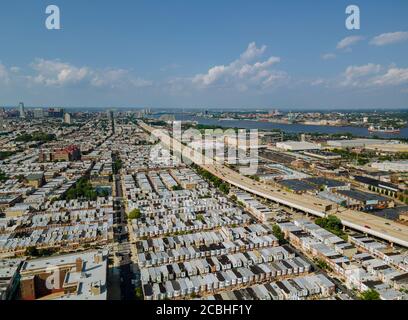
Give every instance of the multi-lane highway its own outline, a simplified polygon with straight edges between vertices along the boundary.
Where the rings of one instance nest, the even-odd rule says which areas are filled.
[[[161,143],[175,152],[181,154],[184,160],[189,160],[221,179],[230,184],[248,192],[275,202],[303,212],[322,217],[328,214],[334,214],[338,216],[346,227],[363,232],[402,246],[408,247],[408,227],[386,219],[372,215],[363,212],[340,208],[334,203],[320,199],[311,195],[299,195],[282,190],[276,187],[264,184],[247,177],[205,156],[170,136],[165,130],[152,127],[140,121],[139,125],[145,130],[160,139]]]

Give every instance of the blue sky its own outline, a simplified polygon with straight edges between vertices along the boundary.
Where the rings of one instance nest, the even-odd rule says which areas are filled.
[[[292,0],[286,1],[202,0],[94,1],[64,0],[44,1],[2,0],[0,6],[0,37],[2,41],[0,53],[0,105],[14,105],[21,101],[33,106],[44,105],[104,107],[227,107],[328,108],[408,108],[408,0],[392,1]],[[58,5],[61,11],[62,30],[47,30],[44,25],[46,17],[45,9],[48,4]],[[352,3],[358,5],[361,11],[361,29],[350,31],[345,28],[345,8]]]

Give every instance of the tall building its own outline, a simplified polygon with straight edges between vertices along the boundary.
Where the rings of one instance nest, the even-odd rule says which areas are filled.
[[[114,117],[114,113],[113,110],[107,110],[107,117],[109,121],[112,121]]]
[[[34,118],[43,118],[45,114],[44,113],[44,109],[42,108],[36,108],[35,110],[34,108],[33,114]]]
[[[262,134],[261,135],[261,139],[262,143],[268,144],[272,144],[283,141],[283,132],[281,131],[272,131],[270,132],[266,132]]]
[[[54,118],[62,118],[64,113],[64,110],[61,108],[49,108],[47,111],[49,117]]]
[[[20,118],[24,118],[26,117],[24,104],[25,103],[21,102],[19,104],[19,110]]]
[[[6,120],[7,116],[7,114],[4,107],[2,108],[0,108],[0,132],[8,130],[8,124]]]
[[[112,131],[115,132],[114,116],[114,111],[112,110],[107,110],[107,114],[108,120],[111,124]]]
[[[70,114],[66,112],[64,115],[64,123],[67,124],[71,124],[71,116]]]

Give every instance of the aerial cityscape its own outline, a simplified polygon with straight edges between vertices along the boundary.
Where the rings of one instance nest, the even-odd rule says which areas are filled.
[[[0,55],[0,301],[44,300],[73,301],[82,300],[181,301],[308,300],[408,300],[408,68],[408,32],[408,3],[397,1],[392,9],[379,0],[386,29],[368,20],[378,13],[368,1],[360,1],[361,14],[367,14],[360,30],[347,30],[347,2],[335,4],[341,23],[336,37],[318,51],[316,61],[310,57],[311,49],[305,50],[306,66],[299,66],[296,54],[283,58],[269,55],[269,48],[283,56],[287,50],[267,43],[270,35],[257,31],[265,17],[262,12],[252,27],[235,38],[231,30],[221,30],[209,52],[177,52],[166,40],[153,37],[170,30],[144,30],[167,49],[170,61],[156,53],[147,53],[156,46],[141,36],[139,62],[133,62],[125,53],[103,52],[93,58],[84,53],[104,51],[95,30],[85,30],[81,35],[71,16],[76,4],[60,1],[46,11],[47,2],[26,4],[33,9],[40,8],[41,26],[23,32],[20,25],[13,31],[16,38],[27,36],[28,46],[38,38],[44,47],[50,38],[61,46],[49,51],[34,44],[30,53],[7,47]],[[173,39],[177,47],[183,38],[191,40],[196,29],[180,31],[195,16],[198,26],[203,23],[196,10],[206,10],[217,5],[200,3],[181,8],[181,1],[173,7],[169,4],[156,5],[164,26],[182,33]],[[99,25],[111,9],[106,35],[118,46],[132,38],[127,31],[118,31],[114,25],[118,9],[104,3],[94,22]],[[154,6],[144,1],[123,2],[139,9],[137,14],[144,23]],[[181,15],[192,13],[185,23],[175,18],[163,18],[170,7]],[[254,10],[244,1],[237,1],[236,14]],[[57,11],[61,16],[61,30],[48,18]],[[259,1],[257,10],[276,5],[283,10],[286,5]],[[160,60],[161,70],[148,72],[153,59]],[[85,47],[71,51],[77,35]],[[218,49],[229,31],[232,44]],[[346,70],[338,77],[328,75],[337,67]],[[214,31],[202,31],[203,45],[209,45],[207,37]],[[229,9],[226,1],[220,5],[220,15]],[[11,9],[24,5],[18,1],[7,6]],[[84,16],[78,13],[78,23],[84,27]],[[372,53],[364,65],[365,50]],[[32,25],[37,18],[34,14],[27,23]],[[337,64],[331,67],[315,67],[322,64]],[[213,24],[221,24],[216,13]],[[106,58],[113,63],[103,68]],[[129,51],[137,48],[129,43]]]

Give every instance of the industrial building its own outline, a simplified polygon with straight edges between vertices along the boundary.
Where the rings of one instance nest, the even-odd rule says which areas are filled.
[[[320,150],[321,146],[317,144],[312,143],[303,141],[286,141],[282,142],[277,142],[276,145],[277,148],[287,151],[295,151],[314,150]]]
[[[371,164],[371,168],[372,167],[379,170],[397,172],[408,172],[408,160],[404,160],[400,161],[394,161],[376,162]]]

